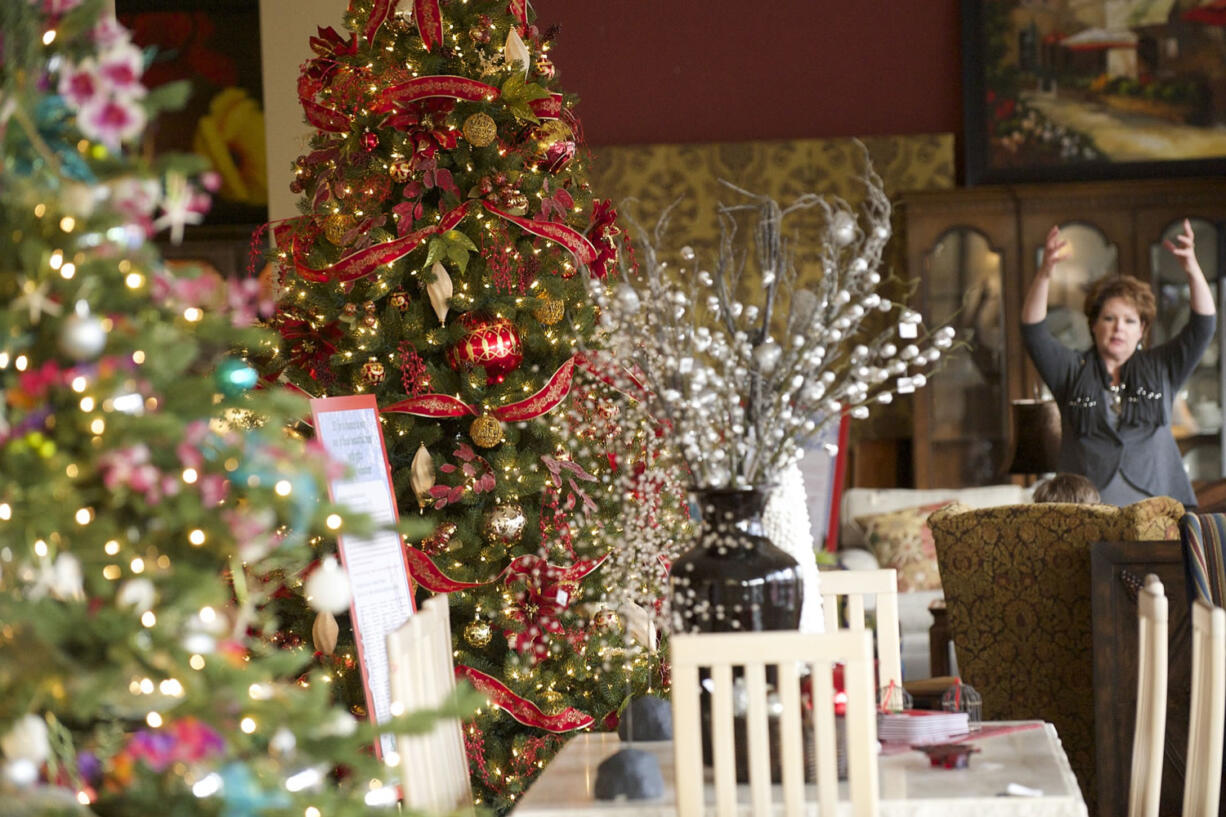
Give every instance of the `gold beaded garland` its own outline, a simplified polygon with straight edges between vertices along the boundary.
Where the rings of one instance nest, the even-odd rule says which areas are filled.
[[[469,428],[470,437],[477,446],[484,448],[491,448],[497,445],[502,441],[503,431],[501,422],[490,414],[483,414],[473,421]]]
[[[462,128],[465,139],[475,147],[484,147],[493,143],[497,136],[497,126],[493,118],[483,112],[478,112],[469,116],[464,122]]]
[[[537,305],[532,310],[533,315],[542,325],[551,326],[561,321],[565,313],[565,302],[561,299],[557,299],[546,295],[541,297]]]

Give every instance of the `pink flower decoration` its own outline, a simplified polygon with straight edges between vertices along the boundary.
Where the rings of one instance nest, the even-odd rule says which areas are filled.
[[[58,91],[72,107],[79,109],[97,97],[102,89],[97,65],[93,59],[87,59],[76,65],[70,65],[61,73],[58,85]]]
[[[264,558],[280,541],[275,532],[276,516],[270,509],[252,510],[243,508],[224,509],[222,516],[236,542],[239,556],[245,561],[254,561]]]
[[[271,316],[275,311],[275,301],[265,294],[258,279],[248,278],[249,279],[232,280],[227,290],[227,299],[233,325],[237,327],[251,326],[259,316]]]
[[[93,39],[101,49],[109,49],[118,45],[130,43],[130,32],[118,22],[114,16],[107,15],[100,18],[92,31]]]
[[[144,96],[147,91],[140,81],[143,70],[143,59],[140,50],[128,43],[121,43],[109,49],[101,56],[98,66],[98,74],[112,93],[132,98]]]
[[[82,0],[42,0],[42,7],[45,13],[55,16],[58,16],[68,12],[80,4]]]
[[[82,106],[78,114],[78,124],[83,134],[102,143],[113,150],[118,150],[123,142],[132,140],[139,136],[145,127],[147,118],[143,108],[131,100],[121,97],[106,98],[96,97]]]
[[[207,507],[219,505],[224,500],[230,483],[223,477],[215,474],[204,474],[199,479],[197,485],[202,504]]]

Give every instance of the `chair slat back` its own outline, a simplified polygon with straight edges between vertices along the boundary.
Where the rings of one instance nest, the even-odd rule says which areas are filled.
[[[1148,574],[1138,596],[1138,667],[1137,698],[1129,795],[1128,817],[1157,817],[1159,810],[1166,720],[1168,675],[1168,604],[1163,585],[1156,575]]]
[[[1198,599],[1193,603],[1192,674],[1186,773],[1182,813],[1184,817],[1216,817],[1219,805],[1223,746],[1223,730],[1226,717],[1226,611]]]
[[[876,633],[876,646],[879,665],[879,685],[886,688],[892,681],[896,688],[901,688],[902,680],[900,631],[898,608],[897,573],[893,568],[876,570],[822,571],[820,583],[826,631],[833,632],[839,628],[839,598],[846,599],[847,630],[866,630],[865,599],[870,596],[875,597]]]
[[[838,753],[833,694],[833,665],[843,663],[847,703],[845,720],[851,806],[854,817],[876,817],[878,805],[875,698],[873,687],[871,638],[867,632],[842,631],[833,633],[765,632],[674,635],[670,641],[677,807],[678,817],[699,817],[705,810],[700,669],[708,672],[715,812],[718,817],[733,817],[738,811],[734,667],[742,674],[747,702],[744,711],[747,755],[741,765],[748,769],[748,802],[755,817],[779,814],[776,798],[781,790],[782,815],[798,817],[806,813],[804,731],[802,726],[799,665],[809,669],[813,694],[812,738],[820,814],[836,814],[838,790]],[[782,709],[777,719],[778,746],[771,747],[770,707],[767,679],[768,667],[776,673],[778,701]],[[771,786],[771,751],[778,753],[782,787]]]
[[[437,708],[453,693],[455,686],[447,596],[441,595],[428,599],[406,623],[388,636],[388,654],[393,711],[411,712],[417,709]],[[429,733],[418,735],[401,735],[398,739],[404,803],[410,807],[430,814],[447,814],[472,807],[473,801],[467,761],[459,719],[447,718],[438,721]]]

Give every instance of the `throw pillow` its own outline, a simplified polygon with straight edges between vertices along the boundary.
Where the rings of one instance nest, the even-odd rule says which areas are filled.
[[[897,572],[898,591],[903,592],[941,589],[940,579],[933,537],[926,523],[930,513],[950,505],[952,500],[860,517],[855,520],[864,529],[866,542],[882,568],[894,568]]]

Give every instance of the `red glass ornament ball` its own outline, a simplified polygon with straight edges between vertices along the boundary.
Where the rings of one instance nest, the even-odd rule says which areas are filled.
[[[474,368],[480,366],[486,368],[488,383],[500,383],[523,362],[523,352],[520,336],[514,325],[508,319],[467,313],[459,320],[468,331],[452,348],[448,354],[448,364],[458,370]]]

